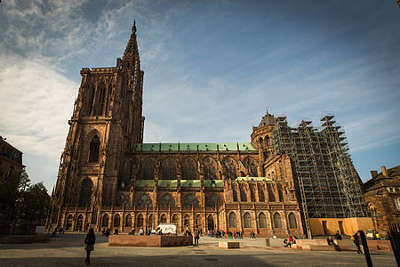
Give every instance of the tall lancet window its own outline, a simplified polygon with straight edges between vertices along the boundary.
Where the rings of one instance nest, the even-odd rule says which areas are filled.
[[[99,158],[99,153],[100,141],[97,135],[95,136],[94,136],[90,144],[89,162],[98,162]]]

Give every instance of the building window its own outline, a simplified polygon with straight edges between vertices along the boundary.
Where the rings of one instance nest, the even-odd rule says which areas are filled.
[[[114,218],[114,227],[119,227],[120,225],[120,218],[119,214],[116,214]]]
[[[144,194],[142,195],[137,195],[136,197],[135,206],[139,208],[147,208],[152,209],[152,201],[150,197],[148,195]]]
[[[250,188],[250,192],[251,202],[256,202],[255,193],[254,185],[250,185],[249,188]]]
[[[177,225],[178,221],[178,217],[175,213],[172,217],[172,223]]]
[[[266,228],[267,226],[266,221],[266,217],[264,213],[260,213],[259,216],[259,227],[262,228]]]
[[[99,139],[97,135],[95,135],[92,139],[90,145],[89,162],[94,163],[94,162],[98,162],[99,158],[99,151],[100,143]]]
[[[164,160],[163,160],[161,165],[162,171],[162,179],[167,180],[176,180],[176,165],[174,160],[169,158]]]
[[[151,159],[146,159],[144,162],[144,166],[143,179],[149,180],[153,180],[154,178],[154,161]]]
[[[203,169],[204,179],[211,180],[216,180],[217,178],[217,166],[216,162],[213,158],[209,157],[208,157],[203,160]]]
[[[244,228],[250,228],[252,227],[251,218],[250,214],[249,213],[245,213],[244,216]]]
[[[162,214],[160,218],[160,223],[163,224],[167,223],[167,219],[165,214]]]
[[[183,207],[186,208],[192,208],[192,206],[196,208],[199,207],[199,202],[196,196],[189,194],[191,195],[185,195],[182,202],[183,202]]]
[[[132,223],[132,218],[130,214],[129,213],[126,217],[125,224],[126,227],[131,227]]]
[[[168,193],[162,196],[159,201],[159,206],[162,208],[170,208],[168,207],[174,208],[175,206],[175,202],[172,196]]]
[[[225,158],[223,162],[224,166],[225,176],[229,179],[236,179],[237,177],[237,172],[236,167],[237,165],[235,161],[231,158],[227,157],[228,158]]]
[[[137,218],[137,225],[136,223],[137,227],[143,227],[143,221],[144,223],[143,215],[141,214],[139,214]]]
[[[234,228],[236,227],[236,216],[234,212],[231,212],[229,215],[229,227]]]
[[[282,228],[282,226],[281,217],[279,213],[275,213],[273,217],[273,224],[274,228]]]
[[[294,213],[290,213],[288,217],[289,221],[289,228],[292,229],[293,229],[297,228],[297,224],[296,217]]]
[[[182,180],[197,180],[198,176],[197,177],[196,165],[193,159],[189,158],[184,158],[184,159],[182,162]]]
[[[272,185],[271,184],[267,184],[268,195],[269,201],[270,202],[275,202],[275,196],[272,189]]]
[[[108,227],[109,219],[109,217],[106,213],[103,217],[102,222],[102,227]]]

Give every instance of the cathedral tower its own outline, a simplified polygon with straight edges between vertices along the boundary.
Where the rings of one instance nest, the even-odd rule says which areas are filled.
[[[68,122],[70,126],[64,151],[61,156],[58,177],[55,191],[53,197],[51,215],[47,224],[61,224],[63,209],[70,207],[85,208],[90,211],[90,218],[82,218],[85,223],[96,223],[96,214],[100,207],[113,206],[117,187],[119,164],[124,154],[131,150],[133,144],[143,143],[143,134],[144,118],[142,114],[143,72],[140,68],[140,61],[136,35],[136,26],[134,22],[131,35],[122,58],[118,58],[115,67],[95,68],[84,68],[80,71],[82,78],[72,117]]]

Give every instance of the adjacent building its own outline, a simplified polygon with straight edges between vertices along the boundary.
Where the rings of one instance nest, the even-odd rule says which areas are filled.
[[[375,230],[385,236],[388,231],[391,224],[396,224],[400,223],[400,165],[389,169],[382,165],[380,174],[375,170],[371,170],[371,179],[364,184],[365,195],[365,199],[368,204]]]
[[[7,186],[7,193],[10,193],[10,195],[2,195],[0,203],[0,234],[8,234],[12,221],[14,214],[14,202],[8,197],[13,194],[9,191],[17,191],[17,183],[13,183],[9,182],[12,178],[20,173],[23,167],[22,160],[22,152],[17,149],[7,142],[6,143],[6,139],[0,136],[0,177],[3,189]]]

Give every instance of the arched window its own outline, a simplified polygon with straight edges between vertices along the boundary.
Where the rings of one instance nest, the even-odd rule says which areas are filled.
[[[151,213],[148,217],[147,226],[149,229],[153,229],[154,223],[154,218],[152,214]]]
[[[288,215],[289,221],[289,227],[290,229],[294,229],[297,228],[297,224],[296,217],[294,213],[289,213],[289,217]]]
[[[205,195],[207,196],[206,197],[205,202],[206,207],[215,207],[220,205],[221,203],[220,199],[218,195],[214,193],[209,193]]]
[[[265,198],[264,191],[263,189],[259,187],[258,189],[259,201],[260,202],[265,202]]]
[[[143,223],[144,221],[142,213],[141,215],[140,213],[137,217],[137,221],[136,226],[139,227],[143,227]]]
[[[153,160],[148,158],[148,159],[145,160],[143,165],[144,170],[143,171],[143,179],[148,180],[153,180],[154,178],[154,162]]]
[[[272,189],[272,185],[271,184],[267,184],[267,188],[268,192],[269,202],[275,202],[275,196]]]
[[[105,101],[105,87],[103,83],[100,87],[99,104],[95,113],[95,115],[102,115]]]
[[[150,197],[146,194],[140,195],[139,193],[136,197],[135,204],[136,207],[141,208],[147,208],[152,209],[152,201]]]
[[[130,214],[129,213],[126,217],[125,224],[126,227],[131,227],[132,225],[132,218]]]
[[[250,188],[250,192],[251,202],[256,202],[255,193],[254,185],[250,185],[249,188]]]
[[[238,198],[237,193],[235,189],[232,189],[233,199],[234,202],[238,201]]]
[[[70,214],[69,214],[66,221],[66,225],[64,226],[66,226],[66,230],[68,230],[72,227],[73,221],[73,216]]]
[[[258,177],[257,169],[257,165],[253,158],[247,157],[246,159],[245,157],[244,164],[246,169],[250,177]]]
[[[105,213],[102,219],[102,227],[108,227],[109,221],[109,216],[106,214]]]
[[[119,227],[120,225],[120,215],[118,214],[117,213],[114,217],[114,227]]]
[[[217,179],[217,166],[216,162],[213,158],[209,157],[208,157],[203,160],[203,169],[204,179],[210,180],[214,180]]]
[[[96,134],[92,139],[90,143],[89,160],[89,162],[93,163],[98,162],[99,158],[99,154],[100,142],[99,138]]]
[[[79,198],[79,207],[89,207],[91,203],[91,198],[93,189],[93,185],[92,181],[88,178],[85,178],[81,183]]]
[[[197,180],[198,178],[197,172],[196,169],[196,165],[193,159],[187,157],[183,159],[182,164],[182,180]]]
[[[232,158],[228,157],[226,158],[225,158],[223,162],[224,166],[225,176],[229,179],[236,179],[237,177],[237,167],[236,169],[237,164],[236,163]]]
[[[183,203],[183,207],[186,208],[192,208],[192,206],[196,208],[200,207],[199,206],[199,202],[196,196],[195,196],[191,194],[190,195],[186,195],[184,196],[182,201]]]
[[[229,223],[229,227],[234,228],[236,227],[236,216],[234,212],[231,212],[229,215],[229,221],[228,219]]]
[[[261,212],[259,215],[259,227],[262,228],[266,228],[267,226],[266,222],[266,218],[265,214]]]
[[[283,194],[282,190],[281,185],[278,185],[278,190],[279,202],[283,202],[284,201]]]
[[[174,208],[175,206],[175,202],[172,196],[168,193],[165,193],[159,200],[159,206],[162,208],[170,208],[168,207]]]
[[[250,214],[246,212],[244,215],[244,228],[250,228],[252,227],[252,223]]]
[[[184,217],[184,226],[188,226],[189,228],[190,224],[190,218],[188,214],[185,214]]]
[[[161,179],[166,180],[176,180],[176,165],[174,160],[170,158],[166,158],[168,159],[164,159],[161,164]]]
[[[247,195],[244,189],[245,188],[240,187],[240,198],[242,202],[247,202]]]
[[[178,223],[178,217],[175,213],[172,217],[172,223],[177,225]]]
[[[282,228],[281,218],[280,214],[276,212],[273,217],[273,227],[276,228]]]
[[[162,224],[166,224],[167,223],[167,219],[165,214],[162,214],[160,218],[160,223]]]
[[[78,231],[82,231],[83,220],[83,216],[81,215],[79,215],[77,219],[75,225],[75,229],[73,230]]]
[[[214,219],[212,215],[209,215],[207,219],[208,229],[209,230],[214,230]]]

